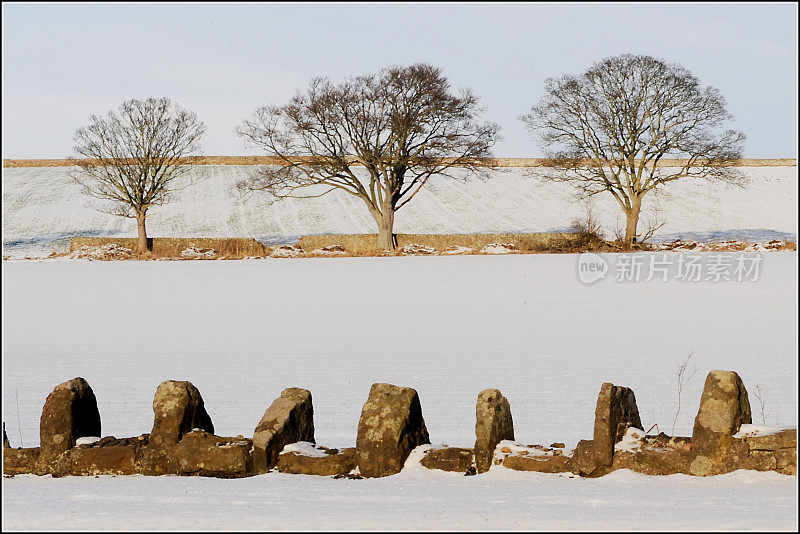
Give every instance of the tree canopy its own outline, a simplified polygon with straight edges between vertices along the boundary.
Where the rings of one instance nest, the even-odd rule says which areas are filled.
[[[139,221],[140,241],[146,243],[144,221],[148,208],[169,201],[172,182],[184,172],[190,161],[186,156],[199,151],[199,140],[206,129],[193,112],[185,110],[167,98],[148,98],[143,100],[132,99],[125,102],[115,111],[109,111],[105,117],[91,115],[87,126],[79,127],[74,136],[74,152],[85,159],[76,159],[79,170],[72,175],[86,195],[99,199],[102,203],[95,209],[116,215],[135,218]]]
[[[391,237],[394,213],[410,201],[433,175],[464,178],[467,173],[485,173],[485,163],[478,160],[490,157],[490,148],[498,138],[499,126],[493,123],[479,121],[478,116],[482,111],[475,96],[467,88],[454,93],[440,69],[425,63],[385,68],[376,73],[353,77],[337,84],[326,78],[314,78],[307,88],[284,105],[261,107],[237,128],[237,133],[252,145],[279,159],[284,164],[267,167],[239,186],[247,190],[264,190],[279,198],[320,196],[333,190],[341,190],[363,200],[379,227],[379,247],[393,248]],[[322,192],[303,190],[310,186],[323,186]],[[355,167],[365,168],[367,178],[361,177]],[[457,174],[450,171],[456,167],[468,170]]]
[[[656,188],[682,178],[697,177],[740,184],[745,177],[733,166],[742,156],[744,134],[724,127],[733,118],[725,100],[716,88],[705,86],[686,68],[650,56],[626,54],[601,60],[581,75],[566,75],[546,80],[544,97],[520,118],[546,148],[551,180],[572,182],[586,197],[606,191],[614,197],[628,216],[627,241],[634,240],[642,196]],[[666,158],[682,160],[676,167],[663,167],[659,162]]]

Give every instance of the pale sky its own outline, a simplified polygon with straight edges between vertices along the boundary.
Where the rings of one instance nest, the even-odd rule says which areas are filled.
[[[593,62],[622,53],[648,54],[685,66],[703,82],[719,88],[736,119],[733,126],[747,134],[746,157],[797,157],[797,4],[358,4],[2,4],[3,158],[64,158],[72,153],[74,129],[87,123],[90,113],[102,114],[128,99],[166,96],[195,112],[208,128],[202,143],[204,155],[255,155],[232,130],[259,105],[285,103],[314,76],[325,75],[336,81],[351,75],[370,73],[386,65],[425,62],[441,67],[454,87],[470,87],[480,98],[487,119],[500,123],[504,140],[495,146],[495,154],[502,157],[534,157],[544,155],[517,118],[540,99],[546,77],[583,73]]]

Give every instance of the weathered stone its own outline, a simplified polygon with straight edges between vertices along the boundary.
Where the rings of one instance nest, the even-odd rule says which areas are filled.
[[[135,447],[131,446],[112,445],[92,448],[75,448],[70,453],[71,468],[70,473],[74,475],[127,475],[136,473],[136,452]]]
[[[712,463],[713,468],[709,474],[713,475],[731,472],[738,469],[759,470],[771,470],[775,468],[774,451],[754,451],[756,454],[751,453],[747,444],[741,439],[733,439],[726,453],[721,459],[717,458],[708,458]]]
[[[476,405],[476,440],[474,448],[477,472],[482,473],[488,471],[491,465],[495,449],[499,442],[505,440],[514,440],[513,421],[508,400],[496,389],[486,389],[479,394]]]
[[[35,474],[40,475],[50,475],[55,478],[71,475],[71,453],[73,449],[66,451],[57,457],[53,458],[46,462],[42,460],[41,453],[36,469]]]
[[[580,440],[574,450],[569,463],[571,472],[584,476],[592,476],[598,468],[598,461],[593,440]]]
[[[549,446],[552,448],[564,448],[565,446],[565,444],[560,442],[555,442],[557,443],[553,443]]]
[[[502,465],[507,468],[520,471],[528,471],[548,473],[558,473],[570,471],[570,458],[562,455],[512,455],[506,457],[503,461]]]
[[[645,450],[633,452],[615,452],[612,470],[621,469],[629,469],[647,475],[673,475],[677,473],[688,473],[692,457],[690,453],[682,449],[671,448],[660,450]]]
[[[429,449],[419,463],[429,469],[436,469],[446,471],[465,473],[468,472],[474,463],[474,449],[449,447],[438,449]]]
[[[109,447],[114,446],[130,446],[139,447],[146,446],[149,441],[149,434],[144,434],[140,436],[125,438],[117,438],[113,436],[106,436],[94,442],[80,445],[77,448],[83,449],[90,448]]]
[[[774,454],[776,461],[776,470],[784,474],[797,476],[797,447],[794,448],[780,449],[774,452]]]
[[[690,464],[693,457],[690,452],[690,438],[675,436],[671,437],[662,432],[655,436],[639,434],[638,445],[625,447],[615,451],[612,466],[609,471],[619,469],[629,469],[641,473],[651,475],[666,475],[678,473],[688,473]]]
[[[751,411],[746,389],[739,375],[732,371],[722,371],[716,370],[710,372],[706,379],[698,413],[695,419],[692,438],[692,448],[696,455],[705,457],[714,464],[723,461],[731,446],[734,434],[740,429],[741,424],[751,424]],[[705,466],[704,460],[700,462]]]
[[[180,471],[173,449],[182,440],[184,436],[196,428],[213,433],[213,424],[205,409],[201,394],[194,385],[187,381],[170,381],[161,382],[158,387],[153,400],[154,418],[153,429],[148,436],[146,445],[137,454],[137,470],[144,475],[176,474]]]
[[[148,445],[142,448],[136,458],[136,468],[138,473],[145,475],[152,476],[177,473],[177,468],[173,460],[172,449],[175,446],[165,447],[156,447]]]
[[[361,475],[365,477],[378,477],[391,475],[401,471],[408,456],[415,447],[430,443],[417,392],[413,389],[383,383],[372,384],[368,399],[363,407],[358,426],[356,449],[358,466]]]
[[[751,468],[762,471],[766,471],[775,470],[777,467],[777,461],[774,452],[776,451],[767,451],[757,450],[750,452],[754,465]]]
[[[699,455],[691,462],[690,469],[690,474],[697,476],[706,476],[712,474],[714,469],[714,465],[709,458],[705,456]]]
[[[744,439],[751,451],[759,450],[772,451],[776,451],[780,449],[796,449],[797,445],[797,429],[784,430],[774,434],[763,436],[746,436]]]
[[[287,444],[303,441],[314,443],[314,430],[312,396],[308,390],[297,388],[286,388],[266,411],[254,431],[253,442],[254,447],[253,454],[254,466],[257,473],[264,473],[276,465],[280,453]]]
[[[786,474],[796,474],[796,448],[780,448],[776,450],[767,450],[751,449],[746,440],[741,438],[733,439],[724,456],[718,459],[711,458],[703,455],[697,455],[691,466],[690,473],[695,475],[702,476],[722,474],[741,469],[761,471],[776,471]]]
[[[40,422],[40,462],[45,466],[52,463],[64,453],[74,447],[77,439],[81,437],[100,436],[101,424],[96,398],[89,384],[83,378],[79,377],[58,385],[54,389],[47,397],[42,412]]]
[[[346,448],[341,450],[331,449],[326,450],[325,456],[315,456],[305,455],[295,451],[280,453],[277,466],[278,471],[285,473],[326,476],[346,475],[356,468],[356,448]]]
[[[27,474],[31,474],[36,472],[40,452],[40,448],[5,448],[3,451],[3,473],[6,475]]]
[[[171,465],[178,474],[233,478],[249,476],[253,474],[253,461],[250,451],[252,443],[248,440],[241,440],[220,437],[203,431],[193,431],[186,434],[180,442],[171,448]]]
[[[154,397],[153,406],[155,415],[153,428],[150,434],[150,446],[156,448],[167,447],[179,443],[185,434],[197,428],[213,434],[214,430],[213,424],[205,409],[203,400],[197,388],[188,381],[176,381],[168,380],[159,385]]]
[[[630,388],[618,386],[605,382],[601,387],[596,406],[593,440],[597,457],[596,461],[598,466],[609,466],[613,463],[614,447],[624,436],[628,428],[632,427],[643,430],[634,393]]]

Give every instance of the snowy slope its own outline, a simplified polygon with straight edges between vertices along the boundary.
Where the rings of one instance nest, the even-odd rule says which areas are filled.
[[[267,243],[291,241],[304,234],[375,232],[374,223],[361,201],[341,192],[314,199],[289,199],[273,203],[264,195],[257,193],[243,199],[235,190],[234,183],[256,168],[251,166],[195,166],[186,178],[194,184],[176,193],[176,202],[152,209],[147,221],[151,236],[253,237]],[[563,184],[543,184],[530,174],[542,173],[541,169],[510,168],[497,172],[486,182],[472,179],[464,183],[447,179],[431,180],[425,190],[399,212],[396,221],[396,232],[421,233],[528,232],[565,230],[584,210],[570,186]],[[670,239],[677,237],[736,238],[759,240],[797,235],[797,167],[743,167],[751,182],[745,189],[699,181],[672,184],[657,196],[646,197],[643,225],[652,220],[666,223],[655,238]],[[75,170],[67,167],[3,168],[3,254],[49,253],[53,248],[65,249],[70,235],[136,235],[133,221],[93,211],[68,174]],[[624,225],[620,209],[611,197],[597,196],[595,211],[608,236]]]

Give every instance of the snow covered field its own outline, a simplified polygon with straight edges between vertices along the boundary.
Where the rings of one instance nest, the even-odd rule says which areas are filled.
[[[558,475],[516,472],[502,468],[472,477],[417,467],[384,479],[349,480],[275,473],[240,480],[141,476],[119,477],[39,479],[30,474],[3,481],[3,530],[69,529],[132,530],[190,529],[199,530],[423,530],[623,530],[795,530],[797,525],[796,478],[771,472],[740,471],[707,479],[682,475],[647,477],[624,469],[598,479],[581,479]]]
[[[266,408],[285,386],[306,387],[313,393],[317,443],[333,447],[353,446],[361,408],[373,381],[417,388],[432,442],[471,447],[474,440],[475,400],[480,390],[497,386],[510,401],[518,442],[576,445],[577,440],[591,437],[596,397],[603,381],[631,387],[636,394],[643,423],[670,433],[676,406],[676,375],[679,363],[693,351],[690,367],[699,369],[685,390],[675,433],[689,436],[707,371],[714,369],[738,370],[751,394],[755,422],[762,423],[753,388],[762,386],[767,425],[797,426],[797,253],[767,253],[756,282],[619,282],[611,278],[586,286],[577,279],[577,255],[539,255],[158,262],[37,261],[3,263],[3,417],[13,446],[37,446],[39,416],[45,398],[56,384],[79,375],[87,379],[97,395],[104,435],[131,436],[150,431],[154,389],[165,379],[191,380],[200,390],[218,435],[250,434]],[[272,473],[244,480],[160,477],[41,478],[26,476],[3,480],[3,528],[417,528],[646,528],[651,529],[796,528],[797,478],[770,473],[742,472],[704,479],[682,476],[648,477],[625,471],[594,480],[515,472],[501,468],[475,478],[424,470],[412,462],[402,474],[379,480],[339,480]]]
[[[255,194],[243,202],[233,185],[255,167],[249,166],[195,166],[188,176],[195,184],[176,193],[176,202],[152,209],[148,215],[148,232],[155,237],[253,237],[267,243],[289,242],[305,234],[338,234],[376,232],[374,222],[361,201],[341,192],[315,199],[287,199],[270,205],[266,196]],[[585,211],[568,184],[543,184],[528,173],[542,173],[541,169],[511,168],[496,172],[488,181],[470,180],[466,184],[446,179],[432,179],[413,201],[398,212],[395,229],[400,233],[544,232],[564,230]],[[798,173],[796,167],[742,167],[751,182],[744,188],[710,184],[701,180],[672,184],[657,195],[646,196],[642,218],[642,229],[651,221],[666,222],[653,241],[676,239],[739,239],[760,240],[797,238]],[[54,249],[67,250],[69,235],[93,235],[136,236],[133,221],[91,210],[77,185],[69,178],[70,167],[36,168],[3,168],[3,254],[19,257],[49,254]],[[625,224],[620,208],[610,196],[598,195],[594,212],[609,237]]]

